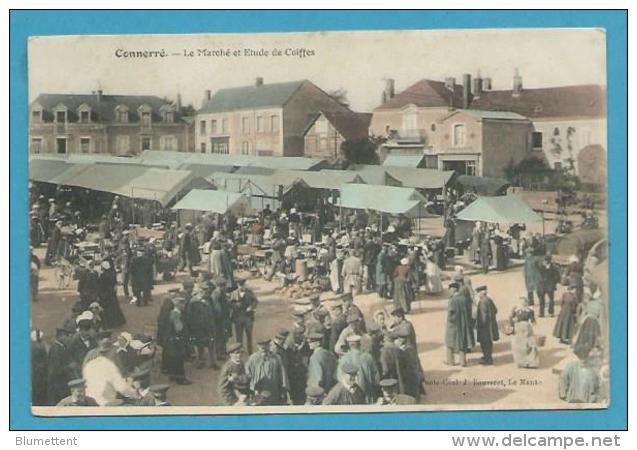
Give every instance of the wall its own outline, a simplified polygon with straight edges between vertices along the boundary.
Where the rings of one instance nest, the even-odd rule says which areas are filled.
[[[374,110],[370,125],[370,135],[381,136],[385,136],[387,126],[395,130],[403,130],[403,118],[405,111],[409,111],[409,106],[400,109],[384,110]],[[416,107],[418,128],[422,130],[428,135],[432,135],[431,125],[436,123],[436,122],[450,113],[449,107]]]
[[[305,136],[304,156],[314,158],[318,158],[332,160],[337,159],[341,153],[341,145],[344,141],[342,136],[322,114],[314,123],[307,132]],[[323,127],[327,131],[318,131]],[[325,147],[321,148],[321,142],[323,142]]]
[[[483,176],[498,177],[504,177],[504,170],[512,159],[514,164],[529,156],[544,157],[541,154],[537,155],[531,148],[530,142],[533,126],[530,122],[489,120],[482,123],[482,136]]]

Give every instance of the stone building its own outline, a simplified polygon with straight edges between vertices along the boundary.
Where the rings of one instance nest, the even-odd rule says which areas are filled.
[[[134,155],[146,150],[194,151],[193,126],[182,114],[180,100],[174,103],[156,96],[122,95],[106,95],[101,90],[91,94],[84,95],[72,94],[40,94],[30,105],[29,135],[30,152],[35,154],[42,153],[67,154],[74,153],[101,153],[117,155]]]

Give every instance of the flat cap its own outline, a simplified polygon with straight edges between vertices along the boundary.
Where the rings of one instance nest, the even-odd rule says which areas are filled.
[[[348,343],[355,342],[359,342],[361,341],[361,337],[360,335],[352,334],[347,337],[346,340]]]
[[[319,397],[325,394],[325,392],[323,388],[319,386],[308,386],[305,392],[308,397]]]
[[[347,323],[353,323],[357,322],[361,319],[359,315],[357,314],[349,314],[346,319]]]
[[[397,316],[398,315],[405,315],[405,312],[403,308],[401,307],[396,307],[391,311],[391,315]]]
[[[324,336],[322,333],[314,332],[312,333],[310,333],[307,338],[308,338],[309,341],[314,341],[314,342],[323,340]]]
[[[388,378],[380,381],[380,383],[379,383],[381,388],[388,388],[396,386],[398,383],[398,381],[396,379],[392,378]]]
[[[84,387],[86,386],[86,382],[84,379],[80,378],[76,379],[73,379],[68,382],[68,387],[72,389],[73,388],[77,388]]]
[[[256,342],[260,345],[269,345],[271,339],[267,338],[265,338],[258,341]]]
[[[357,366],[351,363],[344,363],[341,368],[341,370],[345,373],[350,375],[354,375],[358,373],[359,369]]]
[[[240,352],[242,349],[242,344],[237,342],[238,343],[233,343],[229,345],[227,351],[229,354],[232,353]]]
[[[480,286],[475,289],[477,293],[478,292],[486,291],[487,289],[486,285],[482,285]]]
[[[448,285],[448,287],[449,289],[454,288],[458,289],[459,288],[459,284],[455,282],[453,282]]]

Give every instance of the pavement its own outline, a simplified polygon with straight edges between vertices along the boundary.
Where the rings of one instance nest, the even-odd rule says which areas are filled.
[[[468,367],[444,366],[445,350],[444,344],[447,297],[445,293],[436,296],[421,294],[408,318],[415,325],[418,341],[418,353],[425,372],[427,394],[422,401],[424,408],[439,409],[502,409],[567,408],[573,406],[558,400],[558,376],[553,372],[573,356],[568,347],[560,344],[552,335],[555,318],[540,318],[534,332],[547,337],[545,346],[540,349],[540,367],[536,369],[519,369],[513,362],[510,345],[510,337],[503,334],[495,345],[493,366],[483,366],[478,363],[480,357],[479,346],[470,354]],[[43,330],[48,341],[54,336],[54,330],[70,313],[71,307],[77,298],[75,281],[67,290],[58,290],[53,279],[53,269],[44,267],[40,274],[40,299],[32,306],[32,326]],[[255,341],[262,337],[270,337],[281,327],[291,327],[292,300],[275,293],[275,284],[260,278],[248,280],[248,284],[256,293],[260,303],[256,313]],[[523,274],[521,267],[513,267],[503,272],[476,273],[470,276],[474,286],[486,284],[498,308],[498,320],[502,325],[507,320],[520,295],[525,293]],[[216,388],[219,371],[208,368],[197,370],[192,362],[186,365],[187,377],[194,382],[191,386],[172,385],[168,395],[170,402],[177,406],[202,406],[219,404]],[[149,306],[139,307],[129,304],[119,290],[119,302],[128,322],[118,331],[141,332],[154,335],[159,308],[168,290],[179,283],[179,278],[170,282],[160,282],[153,291],[154,300]],[[355,301],[367,318],[377,309],[389,310],[391,305],[373,293],[357,295]],[[167,378],[158,371],[160,360],[156,359],[152,375],[152,383],[168,382]],[[337,298],[324,293],[322,300],[329,303]],[[35,252],[42,257],[45,249],[39,247]],[[560,298],[562,290],[557,290],[556,299]]]

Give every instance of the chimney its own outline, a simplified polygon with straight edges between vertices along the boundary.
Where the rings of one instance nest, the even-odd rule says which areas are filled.
[[[490,77],[484,77],[482,81],[482,90],[485,91],[490,91],[492,88],[492,81]]]
[[[385,85],[384,96],[386,100],[387,101],[393,98],[395,94],[395,80],[391,78],[385,80]]]
[[[445,80],[445,88],[446,88],[452,92],[456,91],[455,90],[455,87],[456,81],[454,77],[446,77]]]
[[[205,90],[205,100],[211,100],[211,90],[207,89],[209,90]]]
[[[464,74],[463,77],[463,109],[467,109],[470,107],[471,101],[471,75],[469,74]]]
[[[96,94],[96,98],[98,103],[102,100],[103,94],[103,93],[102,89],[98,89],[95,93]]]
[[[523,86],[522,82],[522,78],[519,74],[519,72],[517,68],[516,67],[513,82],[513,94],[511,94],[515,97],[519,97],[521,93]]]
[[[176,99],[176,109],[177,113],[180,113],[182,108],[182,98],[180,93],[178,93]]]
[[[479,98],[482,92],[483,86],[483,80],[479,75],[474,79],[473,80],[473,90],[472,88],[474,98]]]
[[[255,80],[255,86],[258,87],[262,86],[264,82],[264,81],[263,77],[257,77]]]

